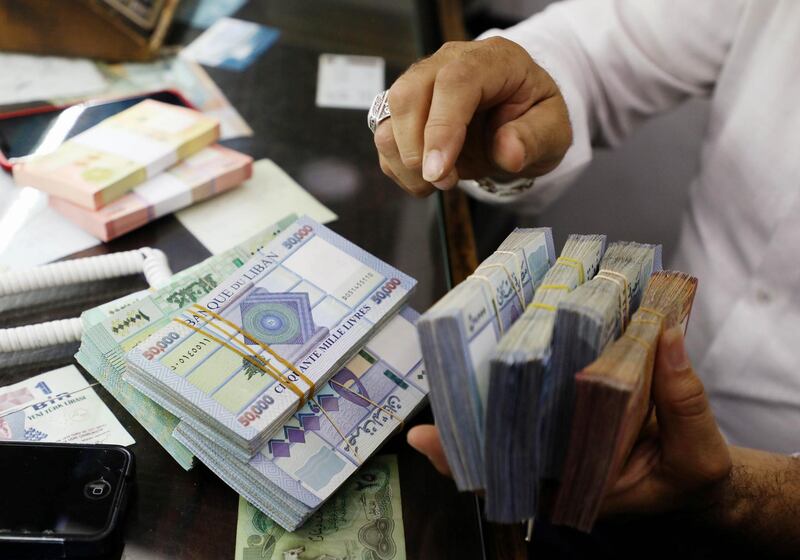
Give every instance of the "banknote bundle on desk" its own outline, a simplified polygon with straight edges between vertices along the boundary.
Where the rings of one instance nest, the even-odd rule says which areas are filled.
[[[698,281],[680,272],[661,271],[661,246],[629,242],[607,243],[604,235],[571,235],[556,259],[549,228],[514,231],[486,261],[420,318],[418,326],[431,389],[431,401],[442,442],[458,489],[485,492],[487,517],[496,522],[515,523],[541,516],[588,532],[594,524],[606,489],[613,483],[650,412],[650,386],[657,342],[662,330],[678,324],[686,327]]]
[[[186,469],[196,456],[242,496],[288,531],[297,528],[333,494],[424,401],[428,391],[416,329],[417,313],[404,305],[417,282],[308,218],[287,218],[254,238],[176,275],[168,286],[129,296],[83,314],[84,334],[77,359]]]
[[[70,139],[50,152],[45,145],[31,158],[14,166],[14,177],[17,185],[37,188],[50,194],[51,206],[95,237],[107,241],[138,228],[160,217],[240,185],[252,175],[252,158],[214,143],[219,139],[219,121],[197,111],[152,100],[146,100],[109,118]]]

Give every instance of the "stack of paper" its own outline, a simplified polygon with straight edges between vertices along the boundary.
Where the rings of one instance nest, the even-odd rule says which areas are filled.
[[[104,241],[108,241],[142,226],[156,219],[238,186],[252,176],[252,158],[230,149],[215,145],[204,149],[164,172],[146,181],[114,202],[95,211],[61,198],[50,197],[51,206],[85,230]]]
[[[415,285],[415,281],[308,218],[301,218],[208,294],[130,352],[125,380],[239,458],[250,459],[311,395],[345,364],[357,349],[405,303]]]
[[[575,376],[576,393],[575,410],[563,474],[552,517],[555,523],[569,525],[585,531],[591,530],[604,496],[618,475],[651,409],[650,392],[656,349],[662,329],[677,325],[686,328],[697,285],[697,279],[680,272],[656,272],[650,280],[639,308],[633,316],[623,336],[607,346],[600,356]]]
[[[194,454],[241,495],[287,530],[295,530],[315,511],[423,404],[428,388],[415,328],[416,313],[407,307],[393,318],[339,371],[299,410],[292,415],[253,458],[244,460],[193,428],[191,423],[181,422],[175,434]]]
[[[489,379],[489,359],[499,339],[524,311],[555,257],[550,228],[535,229],[517,229],[502,243],[498,250],[480,265],[474,274],[456,287],[421,317],[419,324],[422,349],[432,388],[431,396],[433,409],[444,448],[457,485],[462,490],[475,490],[485,487],[484,466],[484,410],[492,404],[487,402]]]
[[[169,284],[157,290],[148,290],[130,295],[86,312],[82,316],[83,332],[81,345],[75,359],[113,395],[184,468],[189,469],[192,463],[192,454],[171,436],[178,423],[177,418],[123,380],[126,353],[152,334],[169,323],[174,315],[210,292],[274,238],[281,231],[296,220],[295,215],[287,217],[237,246],[204,261],[175,275]]]
[[[538,502],[538,431],[542,385],[550,364],[552,334],[558,304],[577,286],[594,277],[604,250],[606,238],[602,235],[570,235],[555,265],[547,272],[526,311],[501,339],[492,355],[488,399],[490,410],[486,418],[486,515],[494,521],[514,522],[536,516]]]
[[[403,306],[416,282],[306,217],[299,219],[278,234],[284,223],[248,242],[176,275],[167,287],[130,296],[83,314],[84,334],[78,359],[150,432],[187,469],[195,455],[245,497],[287,530],[298,528],[424,402],[428,389],[415,323],[419,315]]]
[[[600,269],[594,278],[574,289],[559,303],[556,313],[552,346],[552,365],[542,391],[543,403],[539,429],[540,441],[541,475],[546,478],[559,479],[573,417],[575,388],[574,375],[600,355],[605,346],[621,335],[632,312],[636,310],[647,282],[653,272],[661,269],[661,246],[617,241],[609,246],[600,264]]]
[[[22,186],[31,186],[90,209],[95,210],[119,198],[136,186],[216,141],[219,136],[219,125],[217,121],[196,111],[151,100],[146,100],[109,118],[67,141],[48,153],[42,153],[14,166],[15,181]]]

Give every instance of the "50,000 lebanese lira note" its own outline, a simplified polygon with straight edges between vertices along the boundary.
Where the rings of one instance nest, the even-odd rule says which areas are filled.
[[[139,292],[87,311],[81,317],[84,333],[76,360],[111,393],[175,459],[185,469],[191,468],[192,454],[171,435],[178,423],[178,419],[121,379],[125,368],[125,353],[169,322],[174,314],[207,294],[287,226],[295,221],[296,215],[289,215],[241,244],[176,274],[168,284],[160,289]]]

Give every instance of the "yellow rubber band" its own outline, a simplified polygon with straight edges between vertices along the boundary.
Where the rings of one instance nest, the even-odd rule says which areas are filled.
[[[579,284],[583,284],[585,281],[585,273],[583,264],[580,260],[563,256],[557,257],[556,264],[559,263],[573,268],[577,270],[579,275]]]
[[[538,291],[545,290],[560,290],[569,292],[573,289],[569,285],[563,284],[543,284],[538,287]]]
[[[641,338],[635,335],[631,334],[627,332],[622,336],[624,336],[634,341],[640,345],[648,354],[651,349],[651,345],[649,344]]]
[[[666,314],[665,314],[658,310],[650,307],[640,306],[637,311],[640,311],[652,314],[664,319],[666,318]]]
[[[193,304],[194,307],[210,315],[214,318],[224,323],[236,331],[250,339],[255,341],[260,347],[271,355],[282,364],[294,373],[308,385],[313,395],[317,388],[313,381],[298,370],[295,365],[286,360],[267,345],[260,341],[256,338],[237,325],[212,311],[198,304]]]
[[[305,394],[291,382],[286,379],[279,373],[277,374],[270,370],[268,365],[257,363],[252,356],[249,356],[237,348],[207,332],[179,318],[176,318],[172,320],[200,334],[206,336],[217,343],[239,355],[266,374],[270,375],[275,381],[286,384],[300,398],[301,402],[305,400]]]
[[[558,311],[556,306],[539,302],[533,302],[528,305],[528,309],[535,308],[542,309],[553,312]]]

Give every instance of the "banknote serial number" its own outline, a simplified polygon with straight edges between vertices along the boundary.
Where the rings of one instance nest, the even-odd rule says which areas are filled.
[[[401,281],[396,278],[392,278],[374,292],[371,299],[377,305],[381,304],[383,300],[385,300],[390,297],[392,293],[401,285]]]
[[[343,294],[341,299],[345,302],[356,294],[358,290],[364,286],[367,282],[375,276],[375,271],[369,271],[349,289]]]
[[[286,249],[291,250],[295,246],[299,244],[304,239],[313,233],[314,231],[313,227],[309,225],[305,225],[299,229],[293,234],[288,237],[284,240],[283,245]]]
[[[158,341],[152,346],[144,350],[143,355],[147,360],[152,360],[157,356],[162,353],[171,345],[181,337],[175,332],[171,332]]]
[[[173,371],[175,371],[179,365],[183,365],[200,352],[204,348],[212,341],[205,337],[200,340],[194,346],[190,348],[183,354],[170,366]]]

